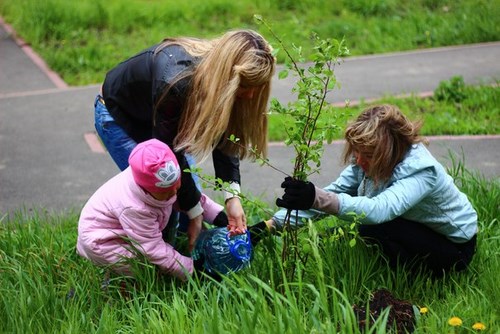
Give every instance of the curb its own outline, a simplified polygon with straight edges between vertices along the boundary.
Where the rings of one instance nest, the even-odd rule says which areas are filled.
[[[23,51],[34,63],[52,82],[58,89],[65,89],[69,87],[67,83],[55,72],[51,70],[44,60],[31,48],[30,44],[26,42],[18,36],[14,29],[8,24],[4,20],[0,15],[0,25],[4,28],[8,35],[12,37],[15,42]]]

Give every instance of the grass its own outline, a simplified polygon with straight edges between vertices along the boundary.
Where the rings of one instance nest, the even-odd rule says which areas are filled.
[[[257,247],[251,268],[236,275],[228,276],[221,282],[191,280],[183,283],[159,277],[152,266],[138,263],[142,270],[136,281],[115,276],[106,289],[101,289],[105,270],[93,266],[75,253],[78,214],[64,215],[24,212],[0,220],[0,333],[135,333],[139,332],[206,333],[359,333],[351,306],[365,304],[374,289],[387,288],[397,297],[428,308],[429,312],[419,317],[416,333],[474,332],[471,328],[475,322],[485,323],[487,333],[497,333],[500,327],[500,289],[497,282],[500,271],[499,182],[468,172],[457,158],[451,171],[459,186],[469,197],[479,215],[478,251],[468,271],[449,275],[440,280],[431,280],[425,275],[410,276],[404,270],[390,271],[379,253],[359,242],[352,248],[349,232],[342,222],[332,218],[320,222],[303,231],[301,242],[310,255],[307,265],[294,282],[285,282],[281,271],[279,238],[269,238]],[[312,27],[322,36],[345,37],[353,55],[499,40],[499,1],[467,0],[452,2],[436,0],[398,1],[394,0],[320,1],[211,1],[195,0],[187,2],[134,0],[125,1],[1,0],[0,13],[69,84],[78,85],[101,82],[106,71],[125,58],[168,35],[215,36],[228,29],[238,27],[260,28],[251,21],[256,12],[274,20],[273,29],[287,41],[308,47],[308,34]],[[432,99],[384,97],[383,102],[397,103],[411,118],[424,118],[423,135],[499,133],[498,88],[488,86],[464,87],[451,80]],[[358,112],[362,104],[324,116],[337,118],[339,127]],[[283,140],[283,120],[271,115],[270,140]],[[346,232],[345,238],[317,238],[330,226]],[[251,222],[262,218],[262,210],[250,205],[245,209]],[[453,315],[463,319],[463,326],[455,331],[446,323]],[[387,324],[382,317],[368,332],[385,333]],[[120,290],[124,282],[127,293]]]
[[[461,273],[452,273],[441,279],[433,280],[422,274],[410,276],[404,270],[390,271],[379,253],[358,241],[354,247],[349,246],[350,236],[334,238],[319,237],[329,227],[346,228],[342,222],[331,218],[310,226],[301,233],[301,241],[310,255],[306,266],[293,282],[285,282],[281,272],[279,238],[268,238],[257,246],[252,266],[245,271],[224,278],[222,282],[193,280],[183,283],[159,277],[151,266],[143,263],[136,281],[114,276],[106,289],[101,288],[105,270],[95,267],[75,253],[77,215],[27,214],[21,213],[0,224],[0,333],[136,333],[141,332],[160,333],[334,333],[360,333],[352,310],[352,304],[365,305],[374,289],[387,288],[398,298],[407,300],[420,307],[426,306],[430,312],[419,317],[416,333],[444,333],[453,331],[446,321],[454,315],[462,319],[463,325],[456,333],[472,333],[471,327],[476,321],[487,325],[486,333],[497,333],[500,327],[500,289],[497,282],[500,271],[500,231],[498,227],[500,185],[498,181],[488,182],[480,176],[466,171],[460,161],[456,161],[450,171],[463,191],[469,196],[479,215],[478,251],[469,269]],[[371,333],[385,333],[387,324],[383,318],[371,328]],[[256,219],[260,211],[249,208],[248,212]],[[124,282],[127,293],[120,292]]]
[[[269,1],[193,0],[187,2],[168,0],[162,1],[140,0],[84,0],[76,1],[54,0],[1,0],[0,5],[0,14],[46,61],[69,85],[83,85],[102,82],[106,72],[121,61],[168,36],[180,36],[214,37],[229,29],[240,28],[251,28],[259,31],[273,43],[268,31],[253,21],[253,14],[260,14],[271,23],[275,33],[288,43],[303,46],[306,56],[311,48],[310,32],[314,31],[323,38],[345,39],[352,55],[359,55],[500,40],[500,26],[497,21],[500,16],[500,0],[461,0],[452,2],[444,0],[338,0],[333,1],[307,0],[300,1],[288,0]],[[283,61],[284,53],[278,53],[279,62]]]

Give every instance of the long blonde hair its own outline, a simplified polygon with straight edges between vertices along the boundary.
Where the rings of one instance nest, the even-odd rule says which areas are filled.
[[[175,150],[184,150],[196,156],[203,162],[217,146],[226,154],[243,158],[256,155],[265,157],[267,153],[267,107],[270,95],[271,81],[275,68],[275,58],[271,55],[272,48],[261,35],[251,30],[238,30],[228,32],[218,39],[204,40],[189,38],[167,39],[160,47],[173,44],[180,45],[191,55],[200,59],[191,71],[182,74],[183,78],[190,77],[190,86],[174,143]],[[252,99],[238,99],[236,95],[239,87],[255,87],[256,91]],[[236,145],[227,139],[232,135],[239,139]]]
[[[422,125],[422,121],[412,122],[395,106],[386,104],[384,105],[377,105],[367,108],[358,116],[356,120],[347,127],[345,133],[346,144],[343,156],[344,163],[350,163],[355,152],[360,152],[371,157],[369,170],[367,174],[374,179],[375,183],[388,180],[391,176],[396,165],[401,162],[405,155],[413,144],[420,142],[426,143],[425,139],[419,136],[419,132]]]

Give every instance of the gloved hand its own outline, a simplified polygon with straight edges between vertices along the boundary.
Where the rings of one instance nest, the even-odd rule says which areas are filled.
[[[215,218],[213,221],[213,225],[217,227],[227,227],[229,223],[228,218],[225,212],[223,211],[221,211]]]
[[[200,254],[198,259],[193,261],[194,272],[192,273],[196,276],[201,279],[205,278],[210,277],[216,281],[219,282],[223,281],[222,280],[222,276],[217,273],[213,271],[207,270],[204,265],[205,259],[204,255]]]
[[[188,250],[191,251],[193,250],[197,239],[201,232],[203,225],[203,217],[204,216],[200,215],[192,219],[190,219],[186,232],[188,237]]]
[[[193,261],[194,272],[202,272],[204,271],[204,267],[205,257],[202,255],[200,255],[198,259],[194,260]]]
[[[283,207],[288,209],[301,210],[307,210],[311,208],[314,202],[315,198],[315,187],[313,183],[305,181],[296,180],[290,177],[286,177],[284,181],[281,186],[284,190],[285,194],[280,198],[276,199],[276,206]]]
[[[265,235],[270,234],[270,233],[264,220],[254,225],[250,226],[249,226],[248,230],[250,234],[250,240],[253,248],[254,247],[258,244],[258,243]]]

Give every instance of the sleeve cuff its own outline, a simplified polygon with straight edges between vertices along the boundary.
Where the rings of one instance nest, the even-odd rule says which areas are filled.
[[[204,211],[200,202],[198,202],[195,206],[186,212],[187,215],[189,219],[192,219],[199,216],[203,214]]]
[[[313,208],[322,211],[322,212],[335,215],[338,214],[340,205],[338,196],[336,193],[332,192],[325,191],[324,189],[316,187],[315,189],[316,193],[315,199],[313,204]]]
[[[238,183],[234,182],[230,182],[229,184],[229,188],[228,190],[224,190],[224,200],[225,202],[229,199],[236,197],[240,198],[239,197],[239,193],[241,192],[240,186]]]

